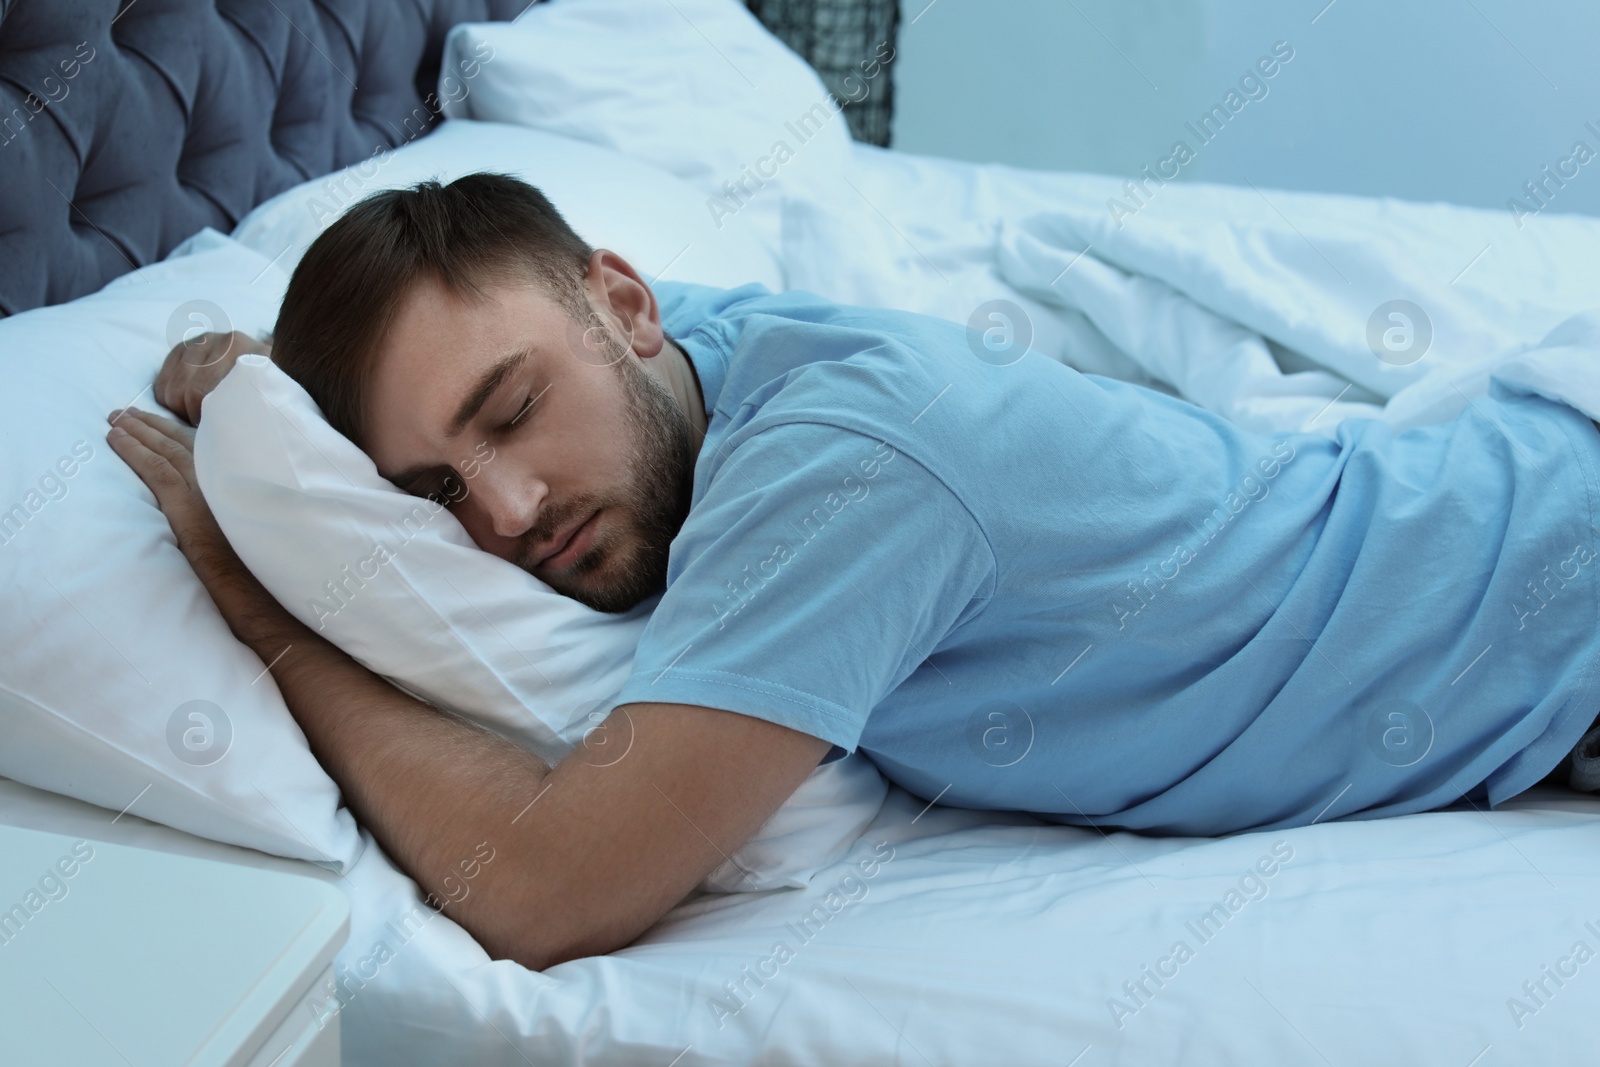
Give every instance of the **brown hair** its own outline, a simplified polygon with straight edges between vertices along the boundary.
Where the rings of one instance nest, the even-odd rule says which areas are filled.
[[[583,286],[592,249],[569,226],[549,200],[535,187],[508,175],[475,172],[446,185],[430,180],[408,188],[381,191],[358,202],[316,239],[296,267],[282,303],[273,336],[272,361],[306,389],[333,427],[360,446],[365,429],[364,393],[374,357],[405,294],[416,281],[431,274],[456,294],[478,296],[486,283],[534,281],[573,316],[585,321],[590,313]]]

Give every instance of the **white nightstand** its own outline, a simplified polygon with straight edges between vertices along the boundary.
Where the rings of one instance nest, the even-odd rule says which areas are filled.
[[[348,902],[339,889],[319,879],[0,824],[0,1064],[141,1067],[219,1065],[246,1067],[337,1067],[340,1058],[338,1016],[320,1016],[308,1006],[323,1002],[312,991],[331,974],[332,959],[349,934]]]

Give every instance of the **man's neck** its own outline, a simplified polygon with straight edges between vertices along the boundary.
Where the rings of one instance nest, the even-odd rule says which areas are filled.
[[[704,399],[697,374],[689,357],[676,343],[666,339],[661,357],[663,361],[660,365],[663,378],[686,415],[691,427],[691,456],[696,459],[706,433],[708,424]]]

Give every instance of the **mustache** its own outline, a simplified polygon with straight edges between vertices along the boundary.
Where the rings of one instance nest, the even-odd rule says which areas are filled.
[[[597,497],[586,496],[566,503],[558,510],[545,509],[534,526],[524,533],[519,541],[516,561],[518,566],[531,573],[536,565],[535,550],[550,541],[558,531],[564,529],[580,517],[602,509],[603,503]]]

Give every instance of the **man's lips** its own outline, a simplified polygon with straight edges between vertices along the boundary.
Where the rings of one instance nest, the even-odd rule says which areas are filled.
[[[560,533],[534,556],[533,568],[552,566],[558,569],[571,564],[587,545],[598,510]]]

